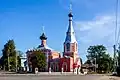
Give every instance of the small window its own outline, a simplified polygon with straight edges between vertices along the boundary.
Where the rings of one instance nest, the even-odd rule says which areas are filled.
[[[67,46],[67,51],[70,51],[70,43],[67,43],[66,48]]]

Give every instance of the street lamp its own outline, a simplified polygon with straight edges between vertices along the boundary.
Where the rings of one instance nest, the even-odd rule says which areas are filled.
[[[95,73],[96,71],[96,58],[94,58],[95,62]]]

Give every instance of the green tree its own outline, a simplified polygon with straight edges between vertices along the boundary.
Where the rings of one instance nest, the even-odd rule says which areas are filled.
[[[33,70],[37,67],[40,69],[45,69],[46,65],[46,58],[44,53],[40,51],[35,51],[33,52],[34,56],[34,57],[31,58],[31,59]]]
[[[113,61],[109,54],[106,54],[107,50],[105,46],[101,45],[93,45],[95,46],[90,46],[87,51],[88,53],[87,58],[89,59],[87,60],[92,60],[94,65],[95,65],[95,60],[97,65],[98,64],[97,72],[101,73],[102,71],[107,72],[107,71],[111,71],[111,70],[113,66]]]
[[[118,64],[120,67],[120,50],[118,50]]]
[[[118,53],[118,65],[117,70],[116,70],[118,75],[120,76],[120,45],[117,51]]]
[[[15,68],[15,62],[16,64],[15,59],[16,53],[14,40],[9,40],[4,46],[4,47],[2,51],[3,56],[2,57],[3,66],[5,70],[10,70],[10,68],[13,69]]]

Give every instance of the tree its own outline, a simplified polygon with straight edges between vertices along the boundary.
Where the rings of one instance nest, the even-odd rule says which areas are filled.
[[[120,49],[118,52],[118,64],[120,67]]]
[[[40,51],[35,51],[33,52],[34,56],[34,57],[31,58],[31,59],[33,70],[37,67],[40,69],[44,69],[46,66],[46,58],[44,53]]]
[[[2,59],[3,66],[5,70],[10,70],[10,68],[13,69],[15,68],[15,59],[16,53],[14,40],[9,40],[4,46],[3,50],[2,51],[3,54]]]
[[[0,57],[0,71],[2,67],[2,57]]]
[[[101,74],[102,71],[107,72],[107,71],[111,71],[111,70],[113,66],[113,61],[109,54],[106,54],[107,50],[105,46],[101,45],[93,45],[95,46],[90,46],[87,51],[88,53],[87,58],[89,59],[87,60],[92,60],[94,65],[95,65],[95,61],[96,59],[96,64],[98,64],[97,72],[100,72]]]
[[[117,51],[118,53],[118,58],[117,56],[118,61],[118,65],[117,70],[116,70],[118,75],[120,76],[120,45]]]
[[[97,45],[95,46],[90,46],[87,51],[88,53],[88,54],[87,58],[92,59],[96,58],[102,55],[103,54],[105,54],[107,50],[106,47],[105,47],[102,45]]]

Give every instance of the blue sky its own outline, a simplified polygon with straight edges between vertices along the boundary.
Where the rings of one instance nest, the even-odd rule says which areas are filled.
[[[68,15],[67,17],[69,10],[69,0],[0,0],[0,50],[2,50],[4,46],[5,43],[10,39],[14,39],[16,46],[17,49],[23,51],[24,53],[27,49],[31,48],[36,47],[40,44],[40,41],[39,37],[43,31],[42,30],[42,26],[44,26],[46,35],[48,38],[47,44],[52,48],[55,50],[62,52],[63,50],[63,43],[65,39],[67,29],[68,25]],[[79,54],[82,58],[84,62],[86,58],[86,50],[88,46],[98,44],[102,44],[106,46],[110,54],[112,54],[112,46],[114,43],[114,31],[115,27],[114,23],[115,17],[115,0],[72,0],[73,7],[74,21],[74,27],[76,35],[77,40],[79,45]]]

